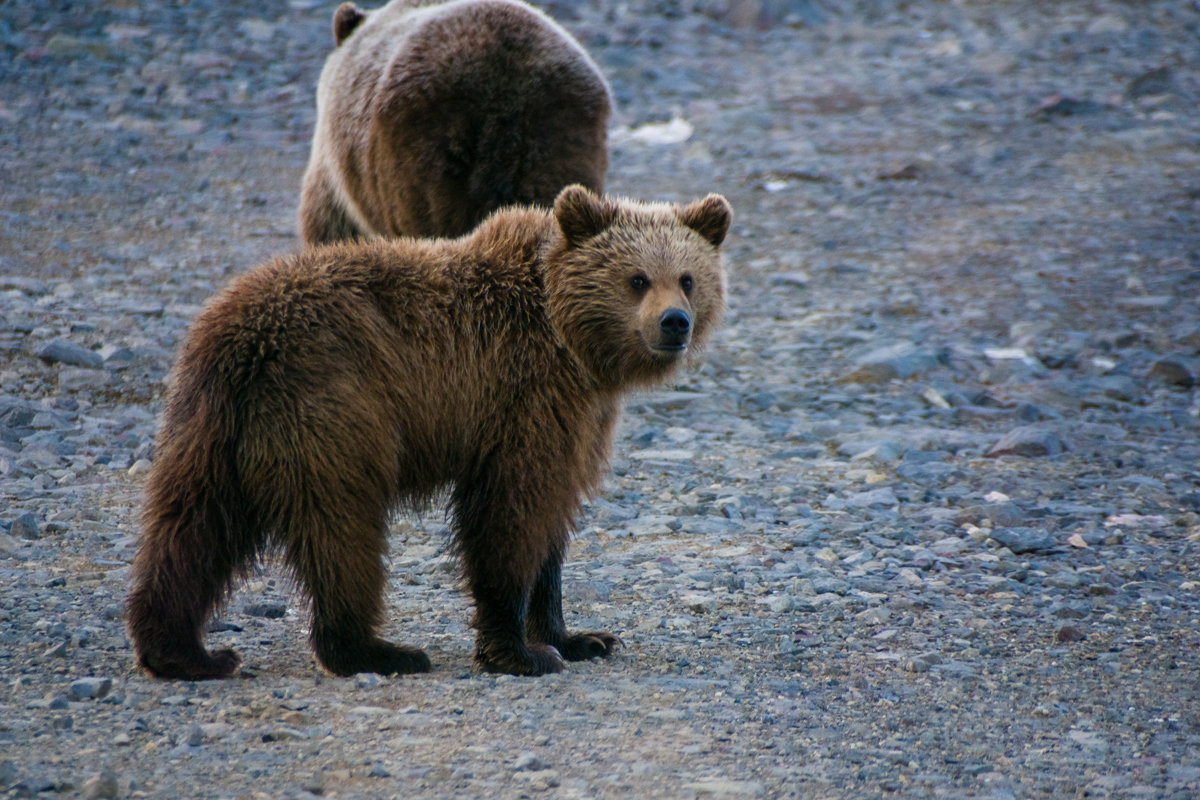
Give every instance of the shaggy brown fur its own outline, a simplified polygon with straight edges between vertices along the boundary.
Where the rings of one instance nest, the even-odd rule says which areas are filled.
[[[617,641],[610,633],[568,633],[562,616],[560,567],[581,498],[600,484],[622,393],[665,379],[716,326],[724,304],[724,271],[718,249],[732,217],[727,201],[715,194],[684,207],[603,199],[576,185],[561,192],[552,211],[513,208],[493,215],[471,235],[458,240],[379,240],[322,247],[269,262],[236,280],[198,316],[177,361],[146,490],[142,538],[133,571],[127,618],[140,665],[156,676],[191,679],[227,677],[240,662],[234,651],[205,652],[203,625],[230,590],[232,580],[266,550],[277,547],[312,604],[311,643],[320,662],[334,674],[419,672],[431,667],[423,651],[384,642],[377,635],[383,612],[385,533],[389,512],[402,505],[419,506],[449,487],[455,545],[475,604],[476,662],[485,670],[534,675],[563,669],[563,661],[610,655]]]
[[[456,236],[469,232],[490,212],[509,204],[550,205],[561,188],[574,182],[602,192],[607,165],[606,128],[611,109],[610,92],[596,65],[572,36],[543,13],[517,0],[455,0],[439,4],[420,0],[397,0],[367,13],[346,2],[334,14],[333,27],[337,47],[328,58],[318,86],[317,122],[299,210],[301,237],[310,244],[377,235]]]

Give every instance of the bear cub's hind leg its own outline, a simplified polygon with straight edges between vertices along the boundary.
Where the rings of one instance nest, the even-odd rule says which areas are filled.
[[[529,641],[548,644],[556,648],[567,661],[579,661],[612,655],[620,642],[619,638],[609,632],[591,631],[572,634],[567,631],[562,611],[561,588],[561,554],[553,553],[544,562],[531,596],[528,611],[527,628]]]
[[[382,520],[346,517],[338,521],[327,519],[315,521],[311,528],[302,523],[295,527],[295,535],[288,548],[289,563],[311,599],[312,609],[311,645],[320,663],[335,675],[348,676],[363,672],[383,674],[410,674],[430,671],[432,665],[426,654],[417,648],[393,644],[378,637],[377,631],[383,616],[383,600],[386,577],[383,561],[385,546],[385,527]],[[312,532],[325,528],[326,535],[312,539]],[[305,546],[312,541],[321,541],[321,547]]]

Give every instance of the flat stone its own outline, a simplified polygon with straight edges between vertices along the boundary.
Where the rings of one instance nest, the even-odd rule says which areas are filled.
[[[48,363],[61,363],[91,369],[101,369],[104,365],[104,359],[100,354],[72,342],[64,340],[55,340],[48,343],[38,350],[37,356]]]
[[[247,603],[243,608],[243,612],[251,616],[275,619],[284,617],[286,613],[286,605],[280,602],[272,601],[257,601]]]
[[[998,542],[1015,554],[1032,553],[1045,553],[1054,551],[1058,546],[1057,542],[1048,534],[1042,531],[1030,528],[1013,527],[996,529],[991,532],[990,537]]]
[[[49,291],[46,284],[36,278],[12,275],[5,276],[0,274],[0,291],[19,291],[25,294],[34,295],[45,295]]]
[[[549,765],[532,751],[524,751],[518,755],[513,764],[514,771],[539,771],[548,769]]]
[[[846,507],[857,508],[884,507],[891,507],[897,505],[899,501],[894,492],[890,487],[876,489],[855,493],[845,498],[844,502]]]
[[[105,677],[89,677],[73,681],[68,688],[68,696],[74,700],[99,699],[108,695],[113,685],[112,679]]]
[[[1009,455],[1032,457],[1051,456],[1059,454],[1069,449],[1055,431],[1039,426],[1022,426],[1012,429],[1007,433],[989,449],[986,455],[990,457]]]
[[[31,512],[25,512],[18,516],[11,524],[10,533],[15,538],[27,540],[35,540],[40,538],[40,531],[36,516]]]
[[[764,796],[766,789],[762,783],[755,781],[742,781],[717,778],[710,778],[699,781],[683,784],[683,789],[690,791],[696,798],[721,797],[759,797]]]
[[[1147,374],[1149,380],[1175,387],[1188,388],[1194,385],[1196,381],[1195,375],[1183,359],[1166,357],[1158,360],[1150,368]]]

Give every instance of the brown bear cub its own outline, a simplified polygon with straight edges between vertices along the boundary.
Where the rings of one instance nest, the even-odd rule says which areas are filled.
[[[186,679],[227,678],[240,663],[232,649],[208,653],[201,640],[206,621],[231,590],[231,581],[266,551],[278,550],[311,604],[311,645],[322,665],[335,674],[426,672],[431,664],[422,650],[388,643],[377,636],[383,613],[385,536],[389,513],[399,507],[421,507],[448,490],[455,549],[475,604],[476,662],[483,670],[528,675],[559,671],[567,661],[610,655],[618,640],[607,632],[568,633],[562,614],[560,569],[581,500],[600,486],[623,393],[667,379],[717,326],[724,304],[724,268],[719,250],[733,213],[725,199],[716,194],[682,207],[606,199],[574,185],[559,194],[552,210],[516,207],[495,213],[470,235],[456,240],[383,239],[331,245],[276,259],[238,278],[197,317],[176,363],[146,490],[141,537],[128,604],[129,628],[140,665],[155,676]]]
[[[301,237],[313,244],[370,236],[458,236],[471,231],[489,212],[511,204],[550,206],[560,189],[574,182],[602,192],[607,165],[606,128],[611,111],[610,89],[592,60],[572,36],[543,13],[517,0],[396,0],[375,11],[365,13],[348,1],[337,8],[333,24],[336,47],[327,60],[318,85],[316,126],[299,209]]]

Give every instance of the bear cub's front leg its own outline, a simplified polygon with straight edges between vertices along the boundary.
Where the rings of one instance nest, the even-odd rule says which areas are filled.
[[[572,634],[566,628],[562,610],[561,587],[561,555],[556,553],[545,560],[530,597],[526,628],[529,641],[553,646],[567,661],[579,661],[612,655],[621,640],[611,633],[599,631],[580,632]]]
[[[536,575],[527,575],[512,561],[494,556],[488,560],[467,558],[467,573],[476,608],[474,623],[477,633],[475,660],[480,669],[489,672],[532,676],[562,671],[565,667],[564,660],[577,661],[612,655],[620,640],[608,632],[585,632],[570,634],[566,629],[562,613],[561,590],[561,552],[556,552],[544,559]]]

